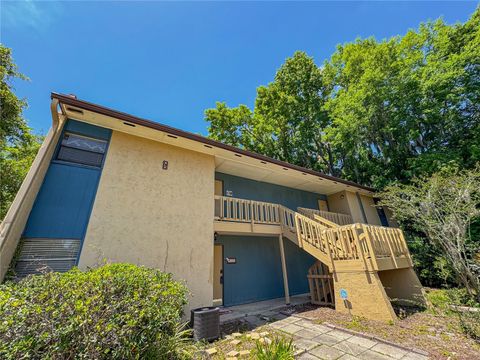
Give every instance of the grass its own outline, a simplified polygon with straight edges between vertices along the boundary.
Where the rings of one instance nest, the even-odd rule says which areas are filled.
[[[257,341],[256,346],[253,352],[254,358],[258,360],[294,360],[294,350],[293,343],[292,339],[288,340],[280,337],[276,337],[270,344],[263,343],[263,344]]]
[[[198,345],[199,351],[194,359],[203,359],[222,360],[226,359],[231,351],[237,351],[246,350],[250,351],[249,355],[237,358],[242,359],[261,359],[266,360],[271,359],[288,360],[293,359],[293,344],[290,337],[283,333],[269,328],[267,335],[258,339],[251,339],[252,332],[244,332],[238,337],[228,336],[211,343],[201,343]],[[205,354],[204,351],[215,347],[216,353],[210,356]],[[261,327],[254,330],[255,333],[262,333],[266,329]],[[232,340],[239,340],[240,344],[232,344]]]

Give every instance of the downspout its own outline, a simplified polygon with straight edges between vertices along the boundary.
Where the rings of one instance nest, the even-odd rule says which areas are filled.
[[[41,183],[35,182],[43,168],[46,172],[44,165],[47,155],[52,153],[52,146],[55,146],[55,139],[63,124],[58,113],[59,99],[52,99],[51,105],[52,121],[52,126],[45,138],[43,143],[39,149],[37,154],[10,207],[5,217],[0,225],[0,281],[2,281],[9,266],[24,227],[36,196],[40,187]],[[33,189],[33,185],[37,185],[37,190]],[[9,249],[7,243],[12,246]],[[33,195],[32,191],[36,192]]]

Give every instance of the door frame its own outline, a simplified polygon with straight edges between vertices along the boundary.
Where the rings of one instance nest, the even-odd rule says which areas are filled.
[[[224,285],[225,281],[224,264],[224,245],[222,244],[214,244],[214,270],[215,268],[215,248],[216,246],[221,247],[221,262],[220,266],[221,276],[220,280],[221,292],[221,304],[215,303],[215,300],[219,300],[214,298],[214,296],[212,296],[214,304],[212,305],[216,306],[223,305],[224,303]],[[215,284],[216,280],[214,277],[214,281],[213,285],[215,288]],[[215,278],[215,273],[214,276]],[[214,293],[214,288],[213,291]]]

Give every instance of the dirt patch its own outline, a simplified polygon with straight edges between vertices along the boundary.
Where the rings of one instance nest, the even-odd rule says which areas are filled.
[[[426,311],[415,311],[411,309],[396,309],[401,317],[397,321],[388,323],[360,318],[337,312],[333,309],[309,305],[296,308],[289,307],[289,311],[298,315],[320,323],[328,323],[352,330],[375,336],[407,347],[420,349],[428,352],[432,359],[449,359],[480,360],[480,344],[465,336],[461,331],[458,319],[453,316],[446,316],[433,314]]]

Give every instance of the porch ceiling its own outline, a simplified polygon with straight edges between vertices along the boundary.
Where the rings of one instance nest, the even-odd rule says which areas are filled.
[[[260,181],[284,186],[311,192],[328,195],[344,190],[355,191],[362,193],[371,193],[364,189],[358,188],[327,179],[321,178],[308,173],[297,171],[273,164],[263,163],[255,159],[242,158],[241,161],[231,158],[215,156],[216,171],[223,173]]]

